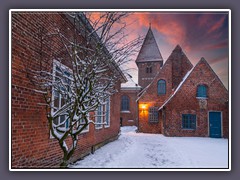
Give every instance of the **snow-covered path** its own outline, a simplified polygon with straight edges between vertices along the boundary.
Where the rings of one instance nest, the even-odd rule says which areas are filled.
[[[106,145],[99,149],[93,154],[90,155],[70,166],[70,168],[228,168],[228,139],[199,138],[193,137],[167,137],[157,134],[135,133],[136,127],[122,127],[119,139]]]

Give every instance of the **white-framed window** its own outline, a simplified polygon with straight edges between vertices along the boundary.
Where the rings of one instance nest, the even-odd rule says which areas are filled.
[[[159,122],[158,113],[158,107],[149,107],[149,123],[158,123]]]
[[[103,123],[105,128],[111,127],[110,126],[110,98],[111,97],[107,98],[105,103],[104,105],[100,105],[95,112],[95,124],[96,122],[95,127],[97,129],[101,129],[103,127]]]
[[[110,98],[111,97],[107,98],[105,106],[105,121],[106,125],[105,123],[105,128],[110,127]]]
[[[59,86],[55,87],[52,91],[52,110],[51,108],[52,113],[56,112],[57,111],[62,107],[64,106],[68,99],[66,96],[64,92],[68,92],[71,87],[72,83],[72,71],[70,68],[56,60],[54,60],[53,63],[53,80],[54,82],[58,82],[59,80]],[[66,113],[64,115],[64,113],[62,114],[53,120],[53,122],[56,126],[60,125],[59,127],[63,130],[67,130],[69,127],[69,120],[67,119],[68,117]],[[88,126],[80,133],[88,132],[89,130],[89,124]],[[82,119],[81,121],[80,119],[80,127],[86,122]],[[76,126],[78,127],[79,123],[78,122]],[[62,80],[61,83],[60,82],[60,80]]]
[[[83,130],[80,134],[82,133],[89,132],[89,123],[85,128],[84,130],[83,128]],[[85,120],[83,119],[80,120],[80,124],[81,124],[79,128],[80,128],[85,124]],[[89,118],[89,113],[87,115]],[[78,124],[77,125],[78,127]]]
[[[71,83],[71,78],[72,70],[58,61],[54,59],[53,64],[53,83],[57,83],[59,82],[59,87],[53,86],[54,87],[52,90],[52,110],[51,108],[52,113],[56,112],[57,111],[64,106],[67,100],[66,96],[62,93],[60,92],[64,91],[66,92],[69,87],[70,89]],[[63,113],[61,114],[53,120],[53,122],[57,127],[59,124],[62,130],[66,130],[69,126],[69,122],[67,118],[67,114],[65,113]],[[62,83],[60,83],[61,80]]]
[[[95,129],[101,129],[103,126],[103,119],[104,113],[103,109],[105,109],[103,107],[105,106],[101,105],[100,105],[95,112]]]

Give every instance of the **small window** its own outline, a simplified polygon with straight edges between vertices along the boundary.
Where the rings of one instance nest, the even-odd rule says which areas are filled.
[[[152,73],[152,66],[148,67],[146,67],[146,73]]]
[[[197,97],[203,98],[207,98],[207,87],[204,85],[199,85],[197,88]]]
[[[152,73],[152,67],[149,67],[149,73]]]
[[[158,95],[162,95],[166,94],[166,81],[164,80],[159,80],[158,83],[158,87],[157,85],[158,89],[157,88],[158,91]]]
[[[183,114],[182,117],[182,129],[196,129],[196,115],[192,114]]]
[[[121,111],[129,111],[129,97],[127,96],[122,96],[121,103]]]
[[[156,107],[150,107],[149,110],[149,122],[151,123],[155,123],[159,122],[158,115],[158,108]]]

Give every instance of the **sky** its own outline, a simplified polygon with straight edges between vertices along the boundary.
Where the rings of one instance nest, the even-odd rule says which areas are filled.
[[[170,54],[177,45],[180,45],[192,64],[195,65],[203,56],[213,69],[228,90],[228,82],[229,48],[229,41],[228,12],[177,12],[133,12],[125,18],[121,20],[126,23],[125,34],[127,34],[126,43],[140,36],[145,37],[150,25],[162,56],[165,63]],[[133,81],[138,82],[138,70],[135,61],[138,55],[137,53],[129,58],[132,60],[123,68],[131,69],[127,73],[131,75]],[[94,18],[99,17],[99,13],[92,13],[95,14]]]
[[[205,58],[228,90],[228,70],[229,60],[228,56],[229,52],[228,42],[229,38],[228,36],[229,32],[228,27],[228,14],[223,12],[204,12],[185,13],[149,12],[135,12],[127,17],[125,20],[127,24],[131,24],[125,30],[129,32],[129,40],[136,38],[139,35],[145,37],[150,25],[162,56],[165,62],[170,55],[173,49],[179,44],[194,66],[203,56]],[[137,55],[137,53],[128,64],[128,68],[134,68],[128,72],[136,83],[138,74],[135,62]]]

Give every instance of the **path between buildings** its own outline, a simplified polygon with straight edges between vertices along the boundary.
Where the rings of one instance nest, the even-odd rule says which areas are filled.
[[[99,149],[93,154],[90,155],[70,166],[70,168],[228,168],[228,140],[226,139],[203,138],[195,137],[168,137],[158,134],[135,133],[136,127],[134,126],[130,126],[128,127],[122,127],[119,139],[106,145]]]

